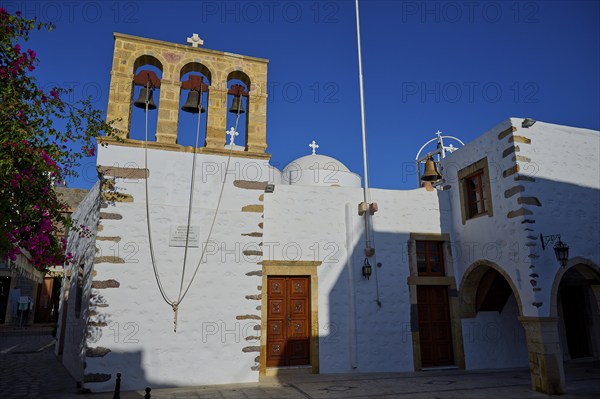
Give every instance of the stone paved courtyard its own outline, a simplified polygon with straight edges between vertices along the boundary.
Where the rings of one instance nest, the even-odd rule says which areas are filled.
[[[364,399],[370,398],[377,399],[408,398],[413,399],[438,398],[442,399],[485,398],[511,399],[516,398],[545,398],[549,396],[531,391],[530,386],[529,371],[525,369],[509,369],[498,371],[483,371],[443,370],[414,373],[404,373],[311,375],[306,374],[269,377],[258,383],[164,389],[155,389],[151,393],[153,399],[182,399],[186,398],[211,399]],[[55,357],[53,351],[53,339],[48,333],[17,335],[0,331],[0,399],[44,398],[49,399],[113,399],[113,393],[97,393],[85,394],[79,393],[75,382]],[[573,362],[566,365],[568,393],[560,398],[600,398],[600,362]],[[144,398],[144,392],[121,392],[121,399]],[[127,378],[127,370],[122,370],[123,378]]]

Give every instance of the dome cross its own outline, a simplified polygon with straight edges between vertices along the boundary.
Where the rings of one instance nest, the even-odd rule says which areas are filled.
[[[319,146],[315,141],[314,139],[310,145],[309,143],[309,146],[312,150],[312,154],[315,155],[316,153],[316,149],[320,147]]]

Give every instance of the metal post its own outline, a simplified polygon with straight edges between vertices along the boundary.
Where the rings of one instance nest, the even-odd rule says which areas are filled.
[[[117,373],[117,377],[115,385],[115,389],[113,397],[113,399],[121,399],[120,394],[121,377],[121,373]]]

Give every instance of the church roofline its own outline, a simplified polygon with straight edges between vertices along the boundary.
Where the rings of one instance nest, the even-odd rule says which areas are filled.
[[[268,64],[269,60],[265,58],[254,57],[250,56],[227,52],[208,49],[203,47],[202,48],[194,47],[185,44],[181,44],[164,41],[125,34],[117,32],[113,32],[114,37],[115,39],[120,38],[125,40],[151,44],[157,46],[161,46],[172,50],[174,47],[186,51],[191,51],[210,54],[230,56],[258,62]]]

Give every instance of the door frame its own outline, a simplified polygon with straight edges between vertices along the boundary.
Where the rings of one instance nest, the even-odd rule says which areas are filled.
[[[453,260],[449,234],[420,233],[410,232],[407,244],[409,259],[409,275],[407,279],[409,291],[411,318],[411,331],[413,347],[413,363],[415,372],[423,369],[421,358],[421,347],[419,331],[418,307],[417,296],[417,287],[420,285],[432,286],[439,285],[447,286],[448,292],[448,303],[450,315],[450,327],[452,336],[453,346],[454,367],[461,369],[465,369],[465,359],[463,342],[462,325],[458,297],[458,293],[453,266]],[[419,276],[417,267],[416,246],[416,240],[433,241],[442,241],[444,267],[445,271],[445,276]]]
[[[261,330],[259,369],[259,376],[275,375],[279,369],[288,369],[291,367],[276,368],[278,367],[266,368],[267,350],[268,286],[268,277],[271,276],[299,277],[304,276],[310,278],[310,342],[309,346],[310,350],[310,369],[313,374],[319,374],[319,336],[318,313],[318,279],[317,268],[323,262],[317,261],[301,261],[279,260],[263,260],[262,263]],[[298,366],[290,366],[293,368]]]

